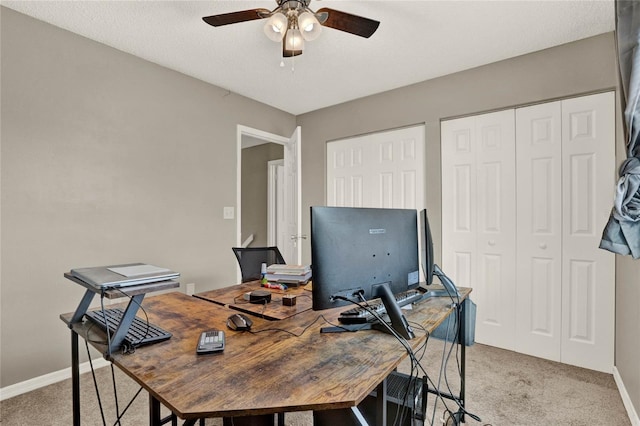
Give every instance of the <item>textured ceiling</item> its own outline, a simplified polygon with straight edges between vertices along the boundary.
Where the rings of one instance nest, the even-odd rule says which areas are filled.
[[[614,30],[614,0],[543,1],[363,1],[313,0],[309,6],[314,10],[327,7],[378,20],[381,26],[371,38],[366,39],[326,27],[317,40],[306,43],[303,55],[285,60],[281,67],[281,46],[267,39],[262,30],[265,21],[259,20],[214,28],[200,20],[203,16],[255,8],[275,9],[276,1],[18,1],[2,0],[0,4],[7,7],[174,70],[181,72],[296,115],[373,94]]]

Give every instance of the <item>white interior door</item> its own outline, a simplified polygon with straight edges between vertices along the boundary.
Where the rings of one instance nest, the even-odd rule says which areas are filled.
[[[614,189],[615,153],[614,93],[610,92],[517,109],[517,120],[513,116],[513,110],[446,121],[441,124],[442,147],[443,269],[458,285],[474,287],[473,296],[477,303],[476,340],[483,343],[610,373],[613,368],[615,271],[614,255],[598,248],[602,230],[607,221]],[[518,131],[513,144],[508,146],[513,127],[507,123],[510,117]]]
[[[484,308],[478,308],[481,338],[487,343],[513,350],[515,338],[515,324],[513,320],[515,313],[516,254],[515,247],[516,218],[515,193],[515,123],[513,110],[506,110],[476,117],[477,151],[477,229],[478,233],[477,248],[477,287],[481,294]]]
[[[516,109],[517,147],[516,151],[517,173],[517,259],[516,348],[518,352],[553,360],[560,361],[561,337],[562,265],[562,145],[561,102],[557,101],[523,108]]]
[[[419,125],[335,141],[327,144],[326,174],[327,202],[328,206],[419,209],[424,209],[424,156],[425,132],[424,125]],[[421,280],[424,281],[424,273],[420,267]],[[418,250],[422,250],[420,240]]]
[[[614,358],[615,261],[613,253],[598,249],[602,230],[607,222],[614,190],[615,158],[614,142],[615,136],[615,97],[613,92],[609,92],[562,101],[563,163],[563,272],[562,347],[561,360],[567,363],[611,373],[613,368]]]
[[[284,247],[286,238],[286,224],[284,220],[284,191],[283,187],[284,177],[284,160],[273,160],[268,162],[268,206],[267,210],[268,214],[267,221],[267,244],[270,246]]]
[[[424,209],[424,125],[419,125],[335,141],[327,143],[327,205],[332,206]]]
[[[283,214],[283,219],[286,225],[286,234],[288,237],[284,243],[283,257],[288,264],[301,264],[301,245],[300,240],[305,238],[301,232],[301,150],[301,129],[298,125],[284,147],[284,151]]]
[[[468,117],[459,119],[441,122],[442,203],[442,269],[454,282],[457,286],[473,288],[478,288],[475,277],[476,271],[477,222],[476,179],[476,142],[475,117]],[[473,295],[474,299],[482,296],[474,291]],[[476,341],[479,335],[476,331]]]
[[[515,281],[516,277],[515,260],[515,130],[513,109],[494,113],[443,122],[441,126],[442,151],[443,271],[450,276],[457,285],[472,287],[477,306],[476,323],[476,341],[508,349],[513,349],[515,334]]]

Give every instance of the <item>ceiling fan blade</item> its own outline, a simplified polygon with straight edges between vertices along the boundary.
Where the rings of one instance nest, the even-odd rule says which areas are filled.
[[[323,8],[317,11],[317,14],[326,13],[329,15],[322,24],[322,25],[363,37],[368,38],[376,31],[380,23],[381,22],[344,12],[328,8]]]
[[[260,19],[267,17],[271,14],[271,10],[259,8],[260,9],[253,9],[235,12],[221,14],[204,17],[201,19],[208,24],[216,27],[236,23]]]

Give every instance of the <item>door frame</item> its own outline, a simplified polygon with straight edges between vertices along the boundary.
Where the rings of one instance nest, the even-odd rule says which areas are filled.
[[[238,124],[237,126],[236,161],[236,246],[240,246],[242,243],[241,227],[242,223],[242,181],[241,177],[242,173],[242,153],[243,137],[250,137],[264,141],[264,143],[275,143],[284,146],[285,164],[287,157],[287,148],[291,143],[293,137],[287,137],[271,133],[261,130]],[[297,209],[299,214],[301,207],[301,197],[297,197]],[[295,129],[293,135],[300,135],[299,126]],[[301,171],[299,158],[297,172],[299,177]],[[240,271],[238,268],[238,278],[241,279]],[[298,217],[298,227],[300,227],[300,222]],[[297,188],[298,193],[301,188]]]

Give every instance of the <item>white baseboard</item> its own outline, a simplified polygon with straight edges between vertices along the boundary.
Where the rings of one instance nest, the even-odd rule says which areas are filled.
[[[62,381],[71,378],[71,367],[31,379],[18,383],[0,389],[0,401],[32,391],[48,385]],[[103,358],[99,358],[92,361],[95,369],[104,367],[110,364],[108,361]],[[91,367],[89,361],[79,365],[80,374],[82,374],[90,371]]]
[[[640,426],[640,418],[637,411],[636,411],[630,398],[627,392],[621,377],[616,367],[613,367],[613,375],[615,382],[617,386],[628,415],[632,426]]]

